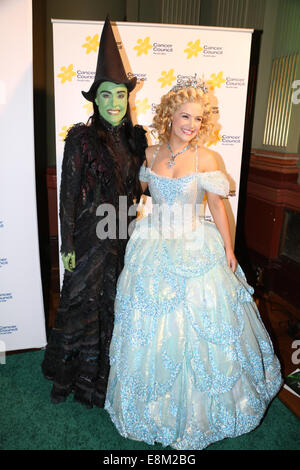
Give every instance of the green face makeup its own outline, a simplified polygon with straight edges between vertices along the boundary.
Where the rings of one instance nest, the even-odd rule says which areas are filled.
[[[122,84],[117,84],[110,82],[102,82],[97,90],[97,94],[95,100],[99,110],[100,115],[108,122],[113,126],[117,126],[122,120],[126,113],[127,109],[127,104],[128,92],[126,86]]]

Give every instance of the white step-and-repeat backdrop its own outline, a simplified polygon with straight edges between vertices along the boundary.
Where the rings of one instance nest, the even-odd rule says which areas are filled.
[[[0,355],[8,351],[43,347],[46,343],[45,324],[40,269],[36,205],[33,106],[32,37],[32,0],[0,0],[0,36],[1,50],[0,73],[0,126],[1,140],[0,163]]]
[[[138,85],[131,94],[130,101],[134,123],[142,124],[149,132],[149,144],[155,142],[150,133],[155,106],[160,102],[160,97],[176,84],[177,80],[183,77],[199,77],[207,81],[213,98],[213,105],[219,125],[212,140],[207,146],[217,153],[221,167],[229,176],[231,188],[231,196],[226,203],[233,240],[235,235],[235,225],[237,213],[246,101],[251,42],[253,30],[177,25],[133,23],[118,22],[112,24],[115,37],[128,75],[137,77]],[[88,91],[94,77],[98,53],[99,40],[104,22],[53,20],[55,93],[56,139],[58,196],[65,135],[70,126],[77,122],[86,122],[92,113],[92,104],[84,99],[80,91]]]

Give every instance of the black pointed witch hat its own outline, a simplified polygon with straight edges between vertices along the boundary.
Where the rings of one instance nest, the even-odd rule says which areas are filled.
[[[136,84],[137,79],[134,76],[132,79],[128,79],[122,61],[109,19],[107,15],[103,28],[101,36],[98,54],[98,58],[96,71],[94,81],[89,91],[88,92],[82,91],[83,96],[88,100],[93,102],[96,96],[97,89],[101,82],[108,81],[118,84],[124,84],[127,88],[129,92],[132,91]]]

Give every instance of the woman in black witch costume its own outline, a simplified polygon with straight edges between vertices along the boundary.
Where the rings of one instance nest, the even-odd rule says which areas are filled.
[[[141,189],[138,177],[139,168],[144,160],[144,152],[147,145],[145,132],[141,126],[133,126],[128,106],[128,95],[136,85],[136,77],[128,81],[109,20],[107,17],[101,36],[95,80],[88,92],[82,92],[85,98],[93,103],[94,113],[87,124],[77,124],[69,130],[65,143],[60,192],[61,251],[65,272],[59,307],[49,339],[42,365],[43,375],[54,382],[50,396],[53,403],[63,402],[72,391],[75,399],[88,407],[104,405],[109,369],[109,348],[113,327],[115,294],[118,275],[122,269],[127,238],[119,238],[117,230],[115,238],[99,238],[95,230],[101,218],[97,214],[97,207],[102,204],[111,204],[115,209],[118,229],[119,197],[126,196],[128,209],[141,196]]]

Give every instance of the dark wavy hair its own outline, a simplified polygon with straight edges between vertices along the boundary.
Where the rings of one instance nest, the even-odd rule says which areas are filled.
[[[114,132],[114,128],[100,116],[98,106],[93,102],[94,113],[89,119],[87,123],[88,126],[93,126],[97,131],[97,133],[113,158],[115,167],[116,179],[116,184],[120,194],[126,194],[131,193],[134,199],[138,201],[142,193],[139,177],[139,170],[145,158],[144,149],[145,151],[145,147],[139,140],[137,133],[134,128],[131,117],[129,103],[127,106],[127,110],[122,123],[120,127],[119,136],[124,146],[128,151],[132,158],[129,159],[128,164],[129,163],[127,180],[124,181],[121,164],[122,160],[117,153],[115,142],[116,136]]]

